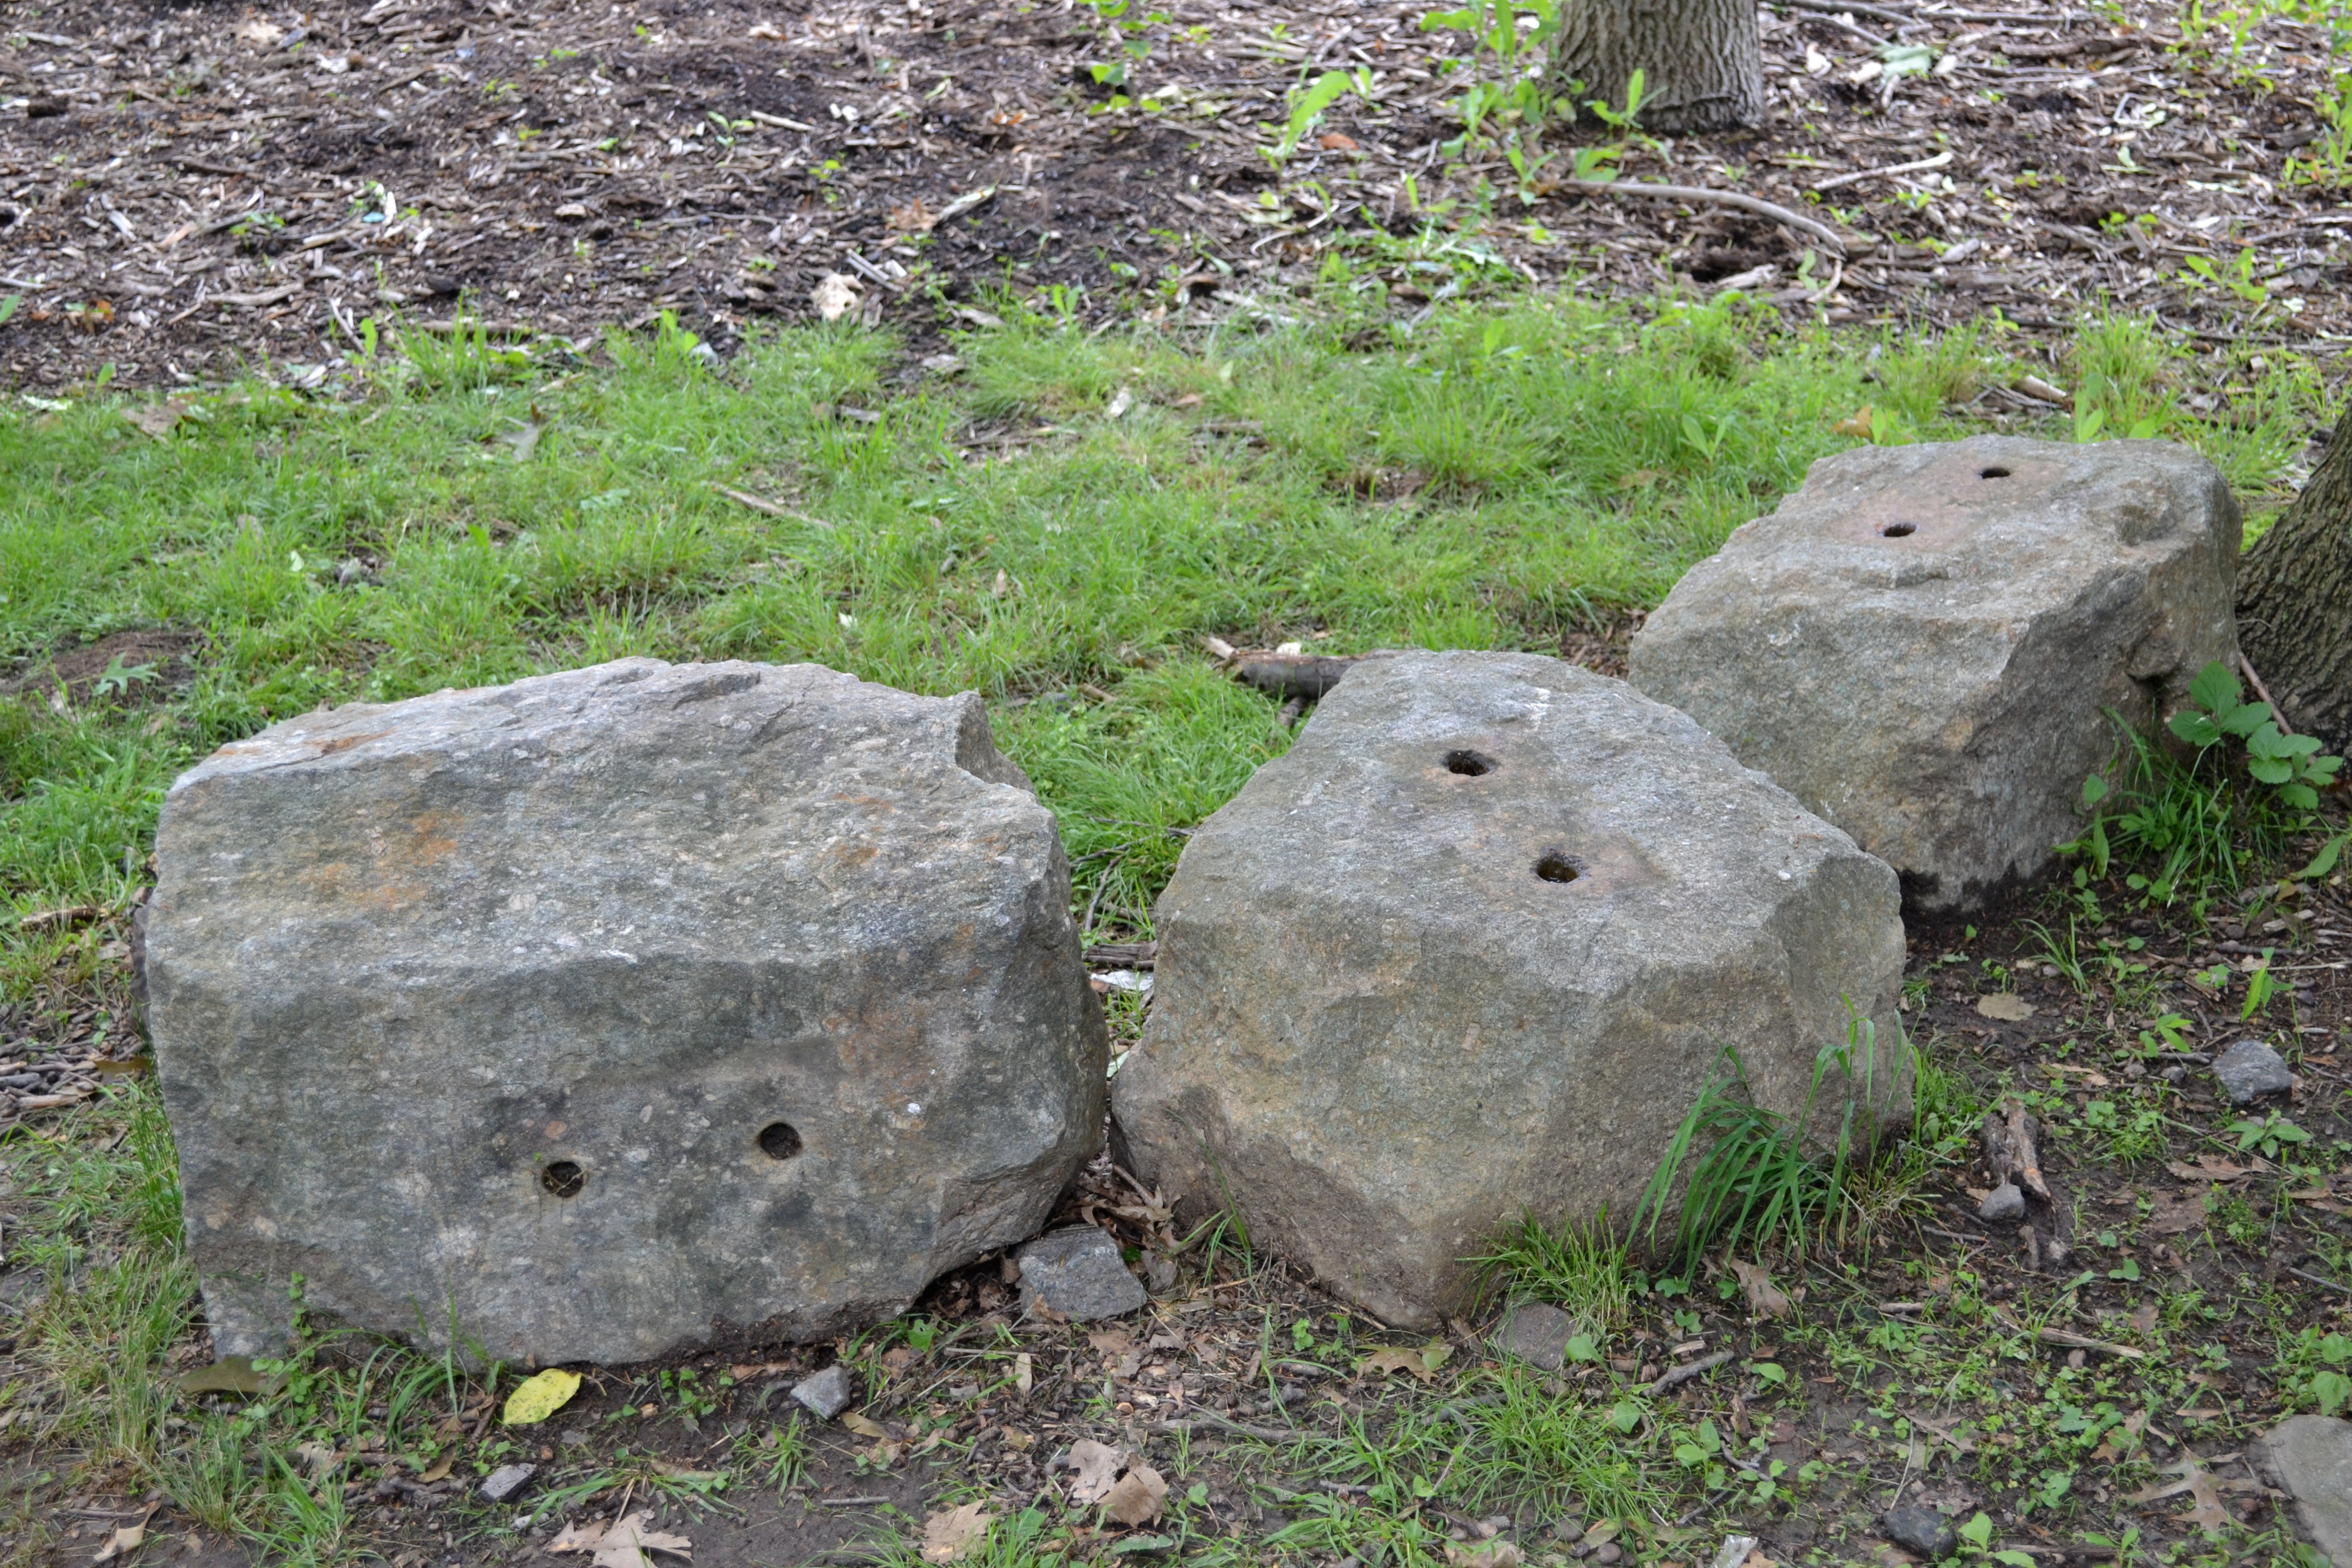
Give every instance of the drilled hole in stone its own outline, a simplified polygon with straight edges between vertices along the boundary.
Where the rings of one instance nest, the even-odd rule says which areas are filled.
[[[1891,538],[1901,538],[1912,535],[1916,531],[1916,524],[1906,521],[1899,521],[1887,524],[1880,530],[1882,536]]]
[[[1574,881],[1580,876],[1580,869],[1574,861],[1565,855],[1556,851],[1547,853],[1539,858],[1535,867],[1536,875],[1540,879],[1551,882],[1565,883]]]
[[[1494,760],[1477,752],[1469,750],[1455,750],[1446,752],[1444,758],[1444,766],[1452,773],[1470,777],[1483,776],[1494,771],[1496,765]]]
[[[786,1122],[777,1121],[765,1126],[757,1136],[758,1146],[769,1158],[782,1162],[801,1154],[803,1146],[802,1139],[794,1128]]]
[[[1979,470],[1979,478],[1986,479],[2004,479],[2011,476],[2011,470],[2006,467],[1991,466]]]
[[[545,1190],[560,1199],[568,1199],[578,1194],[584,1187],[586,1173],[578,1163],[569,1161],[556,1161],[546,1166],[541,1173],[541,1184]]]

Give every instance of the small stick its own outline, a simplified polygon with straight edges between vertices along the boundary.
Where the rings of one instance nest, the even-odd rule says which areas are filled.
[[[1734,1352],[1724,1350],[1693,1362],[1669,1369],[1646,1389],[1646,1394],[1654,1397],[1685,1382],[1699,1376],[1734,1359]]]
[[[1832,16],[1849,14],[1872,16],[1900,26],[1918,26],[1918,19],[1912,16],[1870,4],[1840,3],[1836,0],[1780,0],[1783,4],[1793,9]]]
[[[1786,225],[1818,238],[1838,257],[1844,257],[1846,247],[1838,235],[1827,226],[1780,205],[1740,193],[1704,188],[1632,182],[1590,182],[1570,180],[1563,182],[1560,188],[1586,195],[1644,195],[1660,199],[1722,205],[1742,209]]]
[[[2051,1327],[2042,1327],[2036,1331],[2036,1337],[2043,1342],[2075,1349],[2098,1352],[2131,1360],[2145,1360],[2145,1352],[2137,1349],[2110,1343]]]
[[[721,495],[756,511],[782,519],[803,522],[826,531],[833,531],[834,523],[806,514],[751,493],[730,488],[714,482],[711,488]]]
[[[2282,710],[2244,653],[2241,650],[2237,657],[2240,667],[2256,691],[2269,707],[2283,736],[2290,736],[2294,733],[2289,726]]]
[[[2352,1287],[2312,1274],[2299,1268],[2289,1267],[2286,1271],[2305,1281],[2331,1289],[2352,1295]]]
[[[1204,1410],[1192,1419],[1155,1422],[1151,1430],[1165,1432],[1190,1432],[1201,1426],[1214,1426],[1264,1441],[1285,1443],[1294,1442],[1303,1434],[1294,1431],[1285,1431],[1245,1425]]]
[[[1952,162],[1953,153],[1948,150],[1932,157],[1885,167],[1853,172],[1835,176],[1811,186],[1814,192],[1821,193],[1872,178],[1943,167]]]

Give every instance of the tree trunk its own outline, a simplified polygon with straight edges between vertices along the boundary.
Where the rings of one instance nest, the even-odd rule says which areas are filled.
[[[1761,124],[1767,113],[1755,0],[1562,0],[1560,29],[1553,56],[1560,76],[1583,83],[1577,107],[1597,98],[1622,109],[1633,71],[1643,71],[1645,100],[1638,120],[1646,130],[1672,132],[1721,130]]]
[[[2290,508],[2240,561],[2238,611],[2241,646],[2294,730],[2318,737],[2328,751],[2341,755],[2352,749],[2352,409],[2348,407],[2336,427],[2321,464]]]

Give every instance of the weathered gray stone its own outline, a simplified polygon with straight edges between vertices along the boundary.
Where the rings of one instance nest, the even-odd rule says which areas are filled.
[[[903,1310],[934,1276],[1032,1233],[1099,1134],[1107,1042],[1068,917],[1066,868],[1053,820],[992,743],[978,697],[921,699],[814,667],[627,661],[492,688],[310,714],[222,750],[175,783],[163,814],[147,950],[152,1027],[213,1335],[223,1354],[280,1349],[296,1272],[310,1312],[439,1345],[452,1339],[509,1363],[625,1362],[733,1339],[822,1338]]]
[[[2257,1039],[2243,1039],[2231,1046],[2214,1061],[2212,1071],[2233,1103],[2242,1106],[2265,1094],[2287,1092],[2293,1089],[2295,1079],[2285,1062],[2271,1046]]]
[[[2026,1213],[2023,1193],[2014,1182],[2003,1182],[1990,1192],[1979,1206],[1979,1217],[1989,1222],[2003,1222],[2021,1218]]]
[[[516,1496],[536,1473],[537,1466],[530,1464],[509,1464],[498,1468],[483,1480],[478,1489],[479,1496],[492,1503],[503,1503]]]
[[[855,1400],[856,1388],[849,1367],[837,1362],[794,1384],[791,1393],[793,1398],[824,1420],[832,1421]]]
[[[1906,900],[1929,911],[1972,906],[2000,886],[2033,877],[2081,827],[2075,809],[2085,778],[2106,763],[2118,741],[2105,709],[2144,730],[2184,705],[2188,684],[2207,662],[2234,655],[2233,589],[2241,518],[2223,476],[2189,450],[2156,441],[2066,445],[1986,436],[1954,444],[1857,448],[1815,463],[1803,488],[1685,574],[1633,639],[1629,679],[1645,693],[1680,708],[1904,876]]]
[[[1496,1350],[1545,1371],[1558,1371],[1564,1365],[1567,1344],[1579,1331],[1577,1320],[1555,1306],[1539,1302],[1520,1302],[1509,1309],[1494,1336]]]
[[[1919,1506],[1906,1506],[1889,1510],[1881,1521],[1889,1537],[1900,1545],[1933,1561],[1948,1556],[1958,1547],[1958,1532],[1950,1519],[1935,1509]]]
[[[1265,766],[1191,839],[1158,910],[1157,998],[1142,1040],[1114,1079],[1115,1145],[1127,1167],[1176,1199],[1188,1225],[1232,1204],[1254,1240],[1312,1268],[1330,1287],[1393,1325],[1426,1326],[1467,1305],[1474,1277],[1463,1261],[1530,1209],[1548,1222],[1630,1217],[1673,1131],[1736,1046],[1760,1102],[1791,1114],[1802,1106],[1816,1052],[1846,1037],[1846,995],[1875,1027],[1874,1098],[1882,1109],[1907,1101],[1912,1065],[1895,1022],[1904,947],[1895,875],[1676,712],[1615,681],[1538,656],[1409,652],[1356,665],[1282,757]]]
[[[1126,1268],[1117,1240],[1095,1225],[1066,1227],[1024,1245],[1015,1255],[1024,1310],[1034,1310],[1040,1302],[1055,1316],[1079,1321],[1120,1316],[1142,1307],[1147,1300],[1146,1287]]]
[[[2352,1568],[2352,1421],[2305,1414],[2290,1418],[2261,1438],[2257,1462],[2293,1500],[2298,1524],[2335,1568]]]

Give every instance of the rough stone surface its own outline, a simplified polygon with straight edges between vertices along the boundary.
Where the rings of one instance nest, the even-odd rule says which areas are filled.
[[[1931,1508],[1907,1505],[1888,1510],[1881,1521],[1890,1539],[1905,1548],[1935,1561],[1950,1555],[1958,1547],[1957,1530],[1949,1518]]]
[[[2144,730],[2185,704],[2187,685],[2206,663],[2235,653],[2233,592],[2241,517],[2222,475],[2188,450],[2157,441],[2063,445],[1983,436],[1955,444],[1856,448],[1814,464],[1804,487],[1686,574],[1632,641],[1629,679],[1645,693],[1680,708],[1904,876],[1906,900],[1926,911],[1973,907],[1998,889],[2035,876],[2081,827],[2075,809],[2085,778],[2106,763],[2118,740],[2106,709]]]
[[[1989,1222],[2002,1222],[2021,1218],[2025,1212],[2025,1201],[2021,1191],[2015,1183],[2003,1182],[1993,1189],[1981,1203],[1979,1213],[1980,1218]]]
[[[1907,1102],[1912,1065],[1895,1022],[1904,946],[1895,875],[1676,712],[1605,678],[1538,656],[1413,652],[1360,663],[1326,699],[1286,756],[1265,766],[1191,839],[1158,910],[1157,998],[1142,1040],[1114,1079],[1114,1145],[1127,1167],[1176,1199],[1189,1224],[1232,1203],[1260,1240],[1391,1325],[1425,1327],[1466,1306],[1473,1280],[1462,1261],[1530,1209],[1548,1222],[1630,1217],[1672,1131],[1736,1046],[1760,1101],[1792,1114],[1802,1106],[1816,1051],[1846,1037],[1846,995],[1875,1027],[1874,1098],[1883,1109]]]
[[[2352,1568],[2352,1421],[2305,1414],[2290,1418],[2261,1438],[2258,1463],[2293,1500],[2298,1524],[2335,1568]]]
[[[856,1396],[856,1389],[849,1368],[845,1364],[836,1363],[794,1384],[791,1391],[793,1398],[824,1420],[831,1421],[851,1404]]]
[[[627,661],[492,688],[305,715],[222,750],[174,784],[163,814],[146,953],[152,1030],[183,1170],[188,1223],[218,1352],[250,1355],[284,1345],[289,1275],[300,1273],[310,1312],[438,1345],[456,1336],[508,1363],[625,1362],[738,1340],[819,1339],[903,1310],[935,1276],[1033,1233],[1099,1135],[1107,1038],[1068,917],[1066,868],[1053,820],[993,745],[978,697],[921,699],[814,667]]]
[[[513,1464],[498,1468],[478,1487],[480,1497],[492,1503],[503,1503],[516,1496],[536,1473],[537,1466],[530,1464]]]
[[[1545,1371],[1559,1371],[1564,1363],[1567,1344],[1579,1330],[1576,1320],[1555,1306],[1538,1302],[1522,1302],[1510,1309],[1496,1331],[1494,1342],[1497,1350]]]
[[[2248,1039],[2238,1041],[2213,1062],[2213,1072],[2232,1102],[2242,1106],[2265,1094],[2286,1092],[2294,1087],[2294,1078],[2286,1063],[2271,1046],[2259,1040]]]
[[[1088,1225],[1057,1230],[1022,1247],[1015,1255],[1024,1310],[1033,1310],[1040,1301],[1056,1316],[1080,1321],[1120,1316],[1142,1307],[1147,1300],[1146,1287],[1126,1268],[1117,1241],[1099,1227]]]

